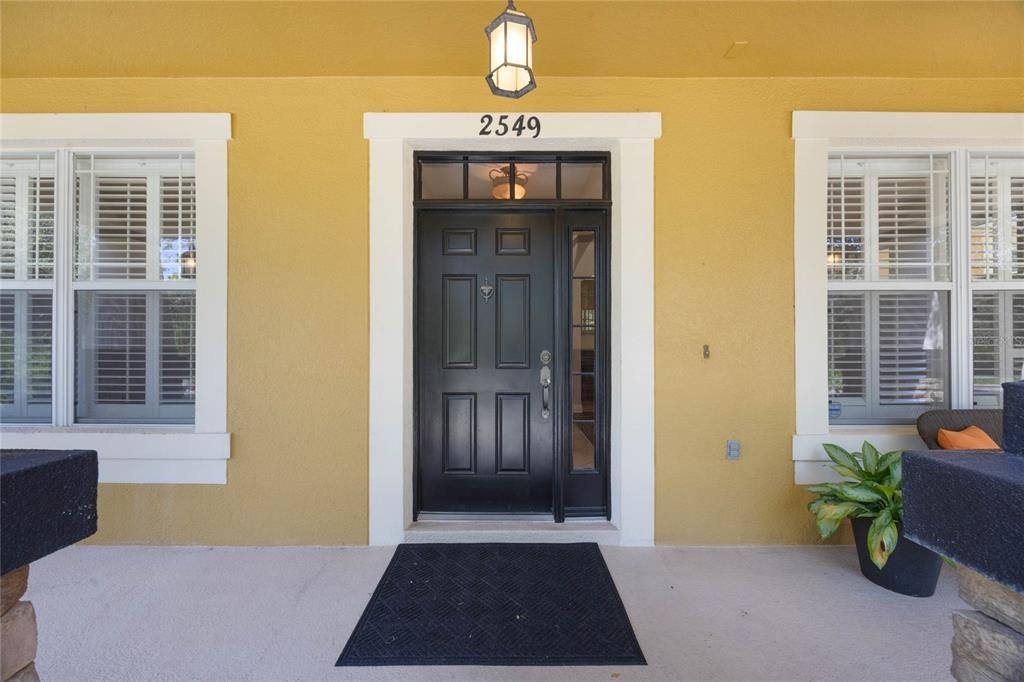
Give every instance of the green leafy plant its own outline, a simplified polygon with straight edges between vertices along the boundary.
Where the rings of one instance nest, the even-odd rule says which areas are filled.
[[[816,525],[823,539],[833,535],[844,518],[873,518],[867,537],[869,555],[873,563],[880,569],[885,566],[898,541],[898,524],[903,522],[901,449],[883,454],[868,442],[864,442],[861,452],[851,453],[838,445],[824,444],[824,448],[832,463],[830,467],[840,475],[851,480],[809,486],[807,490],[819,496],[807,506],[816,517]]]

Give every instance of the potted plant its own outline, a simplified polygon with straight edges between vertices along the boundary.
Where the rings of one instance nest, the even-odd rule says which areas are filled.
[[[823,539],[834,535],[844,518],[850,518],[862,574],[871,581],[887,589],[909,596],[928,597],[934,593],[942,563],[941,556],[903,536],[902,471],[901,464],[902,450],[882,454],[866,441],[861,452],[851,453],[837,445],[827,443],[823,446],[832,463],[829,467],[848,480],[811,486],[807,489],[818,496],[807,506],[816,517],[817,528]]]

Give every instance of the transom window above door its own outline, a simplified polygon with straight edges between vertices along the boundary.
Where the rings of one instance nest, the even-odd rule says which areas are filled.
[[[503,157],[499,155],[445,154],[420,153],[416,155],[417,200],[517,201],[558,200],[610,200],[608,153],[584,153],[569,155],[519,154]]]

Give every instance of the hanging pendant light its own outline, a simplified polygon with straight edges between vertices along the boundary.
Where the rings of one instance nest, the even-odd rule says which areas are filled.
[[[504,167],[492,169],[489,174],[493,186],[492,195],[495,199],[504,200],[509,200],[512,196],[511,170],[509,165]],[[518,200],[524,198],[526,194],[526,185],[528,181],[528,177],[525,173],[517,171],[515,175],[514,184],[514,199]]]
[[[537,40],[532,18],[515,8],[513,0],[508,0],[507,8],[485,28],[490,48],[490,70],[486,80],[493,94],[513,98],[518,98],[535,89],[536,85],[532,65],[532,44]]]

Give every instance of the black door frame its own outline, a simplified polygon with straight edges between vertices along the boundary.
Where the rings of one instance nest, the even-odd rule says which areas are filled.
[[[419,388],[420,383],[419,342],[419,217],[422,211],[438,210],[451,211],[467,210],[523,213],[548,210],[555,214],[554,266],[555,320],[556,375],[552,395],[552,414],[554,423],[552,493],[552,514],[555,522],[561,523],[568,517],[603,517],[610,520],[612,515],[610,482],[611,362],[610,352],[611,192],[610,153],[604,152],[550,153],[415,152],[414,157],[413,371],[414,383],[413,418],[413,521],[418,520],[422,500],[419,443]],[[603,398],[595,416],[595,434],[603,460],[597,474],[603,478],[603,506],[565,508],[565,489],[568,476],[594,476],[595,473],[570,472],[572,395],[570,371],[572,274],[570,267],[572,230],[565,215],[579,211],[601,212],[603,220],[596,227],[595,271],[596,315],[603,323],[598,326],[596,341],[595,392]],[[513,168],[516,161],[531,162],[603,162],[603,199],[421,199],[423,163],[463,163],[463,197],[468,197],[468,163],[509,163]],[[561,195],[561,165],[556,175],[557,194]]]

